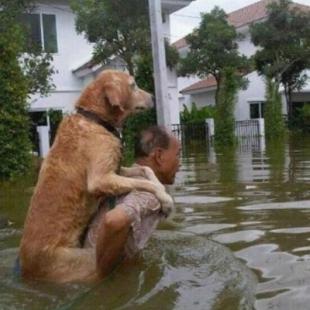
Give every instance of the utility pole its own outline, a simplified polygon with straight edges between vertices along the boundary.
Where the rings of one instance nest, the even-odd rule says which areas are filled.
[[[164,126],[168,126],[171,124],[170,117],[168,94],[168,87],[167,72],[164,39],[162,28],[162,19],[161,0],[148,0],[149,4],[149,10],[151,30],[153,65],[154,73],[155,89],[157,120],[158,125]]]

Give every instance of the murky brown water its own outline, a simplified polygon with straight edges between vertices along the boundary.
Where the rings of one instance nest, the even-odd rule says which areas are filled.
[[[78,285],[57,285],[23,282],[13,274],[12,269],[21,233],[21,229],[30,195],[29,179],[20,184],[2,186],[0,190],[0,309],[200,309],[309,309],[310,299],[310,136],[295,137],[283,142],[264,145],[263,141],[245,141],[235,150],[216,152],[205,143],[192,141],[183,148],[182,168],[178,175],[176,185],[171,189],[175,197],[177,209],[174,222],[163,223],[154,236],[142,256],[129,266],[122,266],[101,284],[94,287]],[[1,218],[10,219],[9,225]]]

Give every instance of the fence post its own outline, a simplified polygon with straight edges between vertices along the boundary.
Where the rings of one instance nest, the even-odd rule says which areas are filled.
[[[258,125],[259,129],[259,136],[265,136],[265,125],[264,118],[259,118],[258,121],[259,127]]]
[[[46,157],[50,147],[49,128],[48,126],[37,126],[37,130],[39,137],[39,145],[40,155],[42,158]]]
[[[208,132],[208,139],[212,139],[214,136],[215,131],[214,128],[214,119],[212,118],[209,118],[205,119],[206,124],[207,122]]]

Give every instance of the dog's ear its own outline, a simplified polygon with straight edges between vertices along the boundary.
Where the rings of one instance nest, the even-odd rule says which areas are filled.
[[[111,107],[120,108],[118,109],[123,110],[122,101],[122,95],[121,90],[119,86],[114,84],[109,84],[105,86],[105,91],[104,89],[106,99],[107,99]]]

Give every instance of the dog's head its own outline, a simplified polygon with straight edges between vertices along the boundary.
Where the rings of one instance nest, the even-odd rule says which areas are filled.
[[[142,90],[137,86],[133,77],[124,72],[110,70],[102,72],[83,92],[76,105],[76,107],[80,107],[93,112],[103,119],[109,122],[116,127],[121,127],[124,121],[129,115],[134,114],[152,107],[152,96],[148,93]]]

